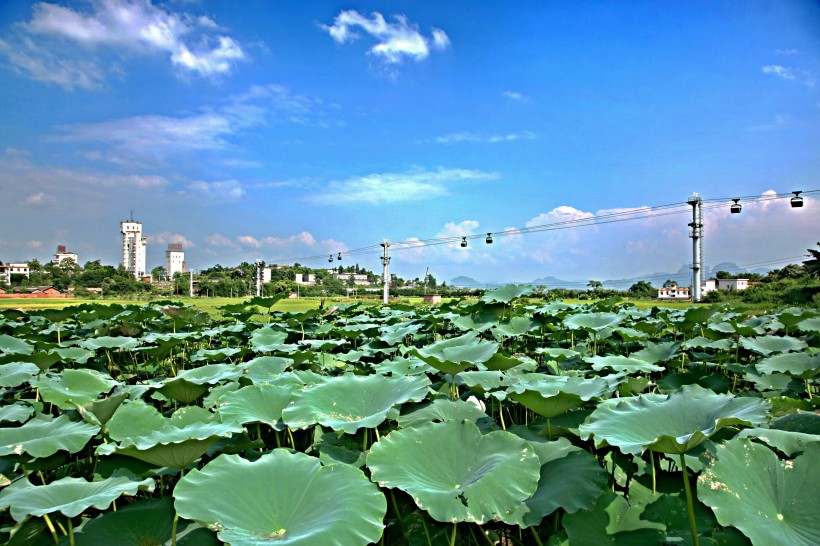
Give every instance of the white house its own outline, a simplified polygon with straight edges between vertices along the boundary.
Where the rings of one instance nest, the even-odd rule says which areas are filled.
[[[367,274],[343,273],[333,273],[331,278],[339,280],[346,284],[347,284],[350,279],[352,279],[355,285],[369,285],[368,276]]]
[[[28,263],[24,262],[11,262],[5,265],[0,261],[0,283],[5,284],[11,284],[11,275],[18,275],[16,274],[24,275],[28,278],[30,278],[30,269]]]
[[[140,279],[146,275],[146,255],[147,239],[142,236],[142,223],[131,220],[121,222],[121,233],[123,237],[123,258],[122,262],[125,269],[132,274],[135,278]]]
[[[657,298],[663,300],[687,300],[691,298],[690,289],[689,287],[680,287],[674,281],[667,287],[658,288],[658,293]]]
[[[717,279],[717,288],[721,290],[728,291],[735,291],[744,290],[749,287],[749,279]]]
[[[294,280],[297,284],[306,285],[315,285],[316,281],[315,280],[315,274],[308,274],[296,273],[294,276]]]
[[[70,259],[78,264],[78,255],[75,253],[67,251],[66,246],[62,245],[57,245],[57,251],[54,255],[54,259],[52,260],[52,264],[56,265],[60,265],[64,260]]]
[[[166,263],[165,268],[167,273],[170,278],[173,278],[175,273],[186,273],[186,267],[185,256],[182,245],[183,244],[177,243],[168,244],[166,252]]]

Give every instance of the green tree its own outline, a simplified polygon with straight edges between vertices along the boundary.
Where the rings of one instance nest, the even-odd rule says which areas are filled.
[[[587,285],[591,290],[596,291],[597,291],[603,288],[603,285],[601,281],[594,280],[590,280],[587,284]]]
[[[653,297],[657,295],[657,290],[653,287],[651,283],[642,280],[633,284],[627,291],[632,295],[638,297]]]
[[[808,275],[816,278],[820,278],[820,250],[811,249],[807,249],[807,250],[812,258],[802,263],[805,270]],[[816,244],[820,247],[820,241]]]
[[[167,269],[161,265],[156,267],[151,270],[151,275],[154,280],[167,280],[168,274]]]

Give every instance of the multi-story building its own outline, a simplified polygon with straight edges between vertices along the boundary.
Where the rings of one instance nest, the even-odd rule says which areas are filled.
[[[182,244],[178,243],[168,244],[166,252],[166,261],[165,268],[169,278],[173,278],[176,273],[186,273],[186,266],[185,257]]]
[[[10,262],[4,265],[1,261],[0,264],[0,284],[11,284],[12,275],[25,275],[28,279],[30,276],[30,269],[28,263],[24,262]]]
[[[77,263],[78,263],[78,255],[75,253],[67,251],[66,246],[62,245],[58,245],[57,250],[52,261],[53,265],[59,265],[65,260],[70,259]]]
[[[738,279],[717,279],[717,288],[721,290],[727,291],[737,291],[744,290],[748,288],[750,284],[749,279],[736,278]]]
[[[122,262],[125,269],[132,274],[135,278],[140,279],[146,276],[146,252],[147,242],[146,238],[142,236],[142,223],[132,220],[121,222],[121,232],[123,236],[123,258]]]

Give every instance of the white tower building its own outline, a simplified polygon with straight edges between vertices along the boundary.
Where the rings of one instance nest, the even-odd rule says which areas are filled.
[[[135,278],[140,279],[146,275],[146,250],[147,242],[146,238],[142,236],[142,223],[132,220],[121,222],[121,232],[123,236],[123,264],[126,270],[133,274]]]
[[[175,273],[182,273],[186,272],[186,268],[185,257],[182,245],[183,244],[176,243],[172,244],[168,244],[168,247],[166,251],[166,263],[165,268],[170,279],[173,278]]]

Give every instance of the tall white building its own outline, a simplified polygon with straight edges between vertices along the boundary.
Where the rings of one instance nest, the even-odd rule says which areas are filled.
[[[146,238],[142,236],[142,223],[132,220],[121,222],[121,232],[123,236],[123,258],[122,262],[126,270],[133,274],[135,278],[139,279],[146,275],[146,252],[147,242]]]
[[[71,259],[78,264],[78,255],[75,253],[67,251],[66,246],[62,245],[59,245],[52,261],[53,265],[60,265],[64,260]]]
[[[165,268],[169,278],[173,278],[175,273],[182,273],[186,272],[186,268],[185,257],[182,244],[178,243],[169,244],[166,253],[166,261]]]

